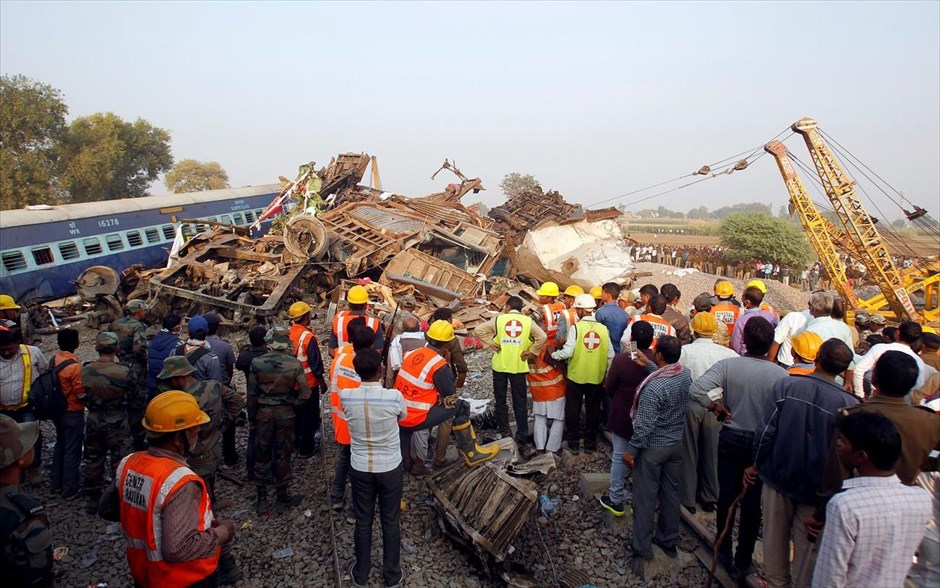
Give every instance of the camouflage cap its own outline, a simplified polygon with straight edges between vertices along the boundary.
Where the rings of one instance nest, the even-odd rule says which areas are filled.
[[[268,330],[265,339],[266,342],[271,349],[280,350],[285,350],[289,349],[291,344],[290,337],[290,332],[288,328],[283,326],[277,326]]]
[[[412,295],[403,295],[400,300],[400,305],[407,308],[414,308],[416,305],[416,298]]]
[[[855,322],[858,324],[867,324],[871,322],[871,316],[867,311],[863,310],[858,310],[855,314]]]
[[[165,379],[178,376],[185,376],[195,372],[195,368],[190,363],[188,359],[184,356],[169,356],[164,360],[162,369],[156,379]]]
[[[871,317],[871,323],[879,325],[885,325],[886,321],[885,317],[879,314],[876,314]]]
[[[38,422],[18,423],[8,416],[0,415],[0,468],[4,468],[14,463],[25,455],[34,446],[39,434]]]
[[[120,341],[119,337],[116,333],[109,331],[105,331],[99,333],[96,337],[96,346],[101,347],[116,347]]]
[[[125,306],[125,310],[129,312],[134,312],[142,310],[149,310],[150,306],[144,301],[139,299],[135,299],[128,302]]]

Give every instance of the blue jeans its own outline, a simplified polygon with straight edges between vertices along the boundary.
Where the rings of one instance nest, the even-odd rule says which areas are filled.
[[[612,433],[612,440],[613,444],[609,491],[609,496],[612,502],[619,503],[632,499],[632,492],[624,490],[624,482],[627,471],[627,467],[622,460],[622,455],[626,452],[629,442],[629,440]]]

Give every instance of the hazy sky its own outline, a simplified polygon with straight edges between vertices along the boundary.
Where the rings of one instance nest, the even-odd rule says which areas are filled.
[[[817,118],[820,126],[914,202],[940,215],[940,2],[833,3],[385,3],[255,3],[35,2],[0,2],[0,72],[26,75],[60,88],[74,117],[110,110],[128,119],[142,117],[172,132],[174,157],[220,161],[234,185],[271,183],[280,175],[293,177],[299,164],[312,160],[324,165],[336,152],[363,151],[377,156],[384,189],[415,196],[440,190],[453,176],[429,177],[448,156],[470,177],[481,176],[488,205],[500,202],[498,182],[508,171],[531,173],[571,201],[587,205],[691,172],[703,165],[761,145],[804,115]],[[703,204],[712,208],[743,201],[784,203],[788,195],[769,155],[745,171],[634,206],[662,205],[683,211]],[[885,197],[870,191],[890,220],[898,211]],[[787,145],[808,162],[801,140],[793,136]],[[650,192],[611,202],[627,203]]]

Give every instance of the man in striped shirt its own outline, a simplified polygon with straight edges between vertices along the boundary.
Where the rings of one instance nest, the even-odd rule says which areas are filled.
[[[372,528],[376,499],[378,499],[383,540],[383,573],[385,587],[398,586],[404,581],[404,571],[400,565],[400,507],[403,471],[399,434],[399,422],[407,417],[407,407],[403,396],[398,390],[383,388],[380,383],[382,362],[381,354],[372,349],[357,351],[353,361],[354,369],[362,381],[358,387],[341,389],[339,393],[350,436],[350,457],[353,507],[356,521],[354,539],[355,561],[351,562],[347,570],[355,586],[365,585],[368,581],[371,564]]]

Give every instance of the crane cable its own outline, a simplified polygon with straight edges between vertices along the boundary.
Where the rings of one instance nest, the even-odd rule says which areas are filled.
[[[707,168],[720,167],[746,154],[742,161],[747,161],[747,168],[765,154],[763,144],[704,166],[698,171],[682,175],[672,179],[664,181],[619,195],[606,198],[588,205],[593,208],[603,204],[640,193],[698,175],[704,175],[704,177],[695,180],[627,203],[622,206],[627,207],[658,197],[662,196],[722,175],[728,175],[736,170],[733,167],[720,172],[713,172],[705,174],[700,174],[701,170]],[[787,127],[775,136],[771,141],[775,140],[791,129]],[[753,160],[750,159],[758,154]]]
[[[828,197],[825,191],[825,187],[819,177],[816,169],[803,161],[794,153],[788,149],[788,153],[791,158],[811,180],[814,186],[826,196],[827,202],[813,201],[816,206],[827,211],[835,213],[835,210],[828,201]],[[902,239],[889,229],[884,236],[885,240],[889,242],[894,250],[899,250],[909,256],[917,256],[917,252]]]
[[[868,201],[885,221],[880,232],[884,234],[886,238],[891,240],[897,247],[906,250],[912,255],[916,255],[915,251],[889,222],[886,214],[881,209],[878,204],[867,191],[862,183],[855,181],[855,183],[864,195]],[[891,202],[899,207],[901,211],[904,211],[903,206],[875,182],[861,169],[855,163],[853,159],[858,160],[853,156],[844,152],[842,146],[832,148],[853,171],[863,177],[874,185],[891,200]]]
[[[895,188],[845,147],[823,130],[819,129],[820,133],[830,142],[837,147],[844,160],[848,161],[859,173],[874,185],[892,201],[907,217],[911,214],[905,209],[902,201],[906,201],[911,205],[916,207],[903,193]],[[940,232],[940,223],[927,215],[912,220],[913,223],[930,232]],[[860,166],[869,172],[900,197],[901,201],[897,201],[876,182],[861,170],[857,167]],[[934,236],[940,239],[940,233]]]

